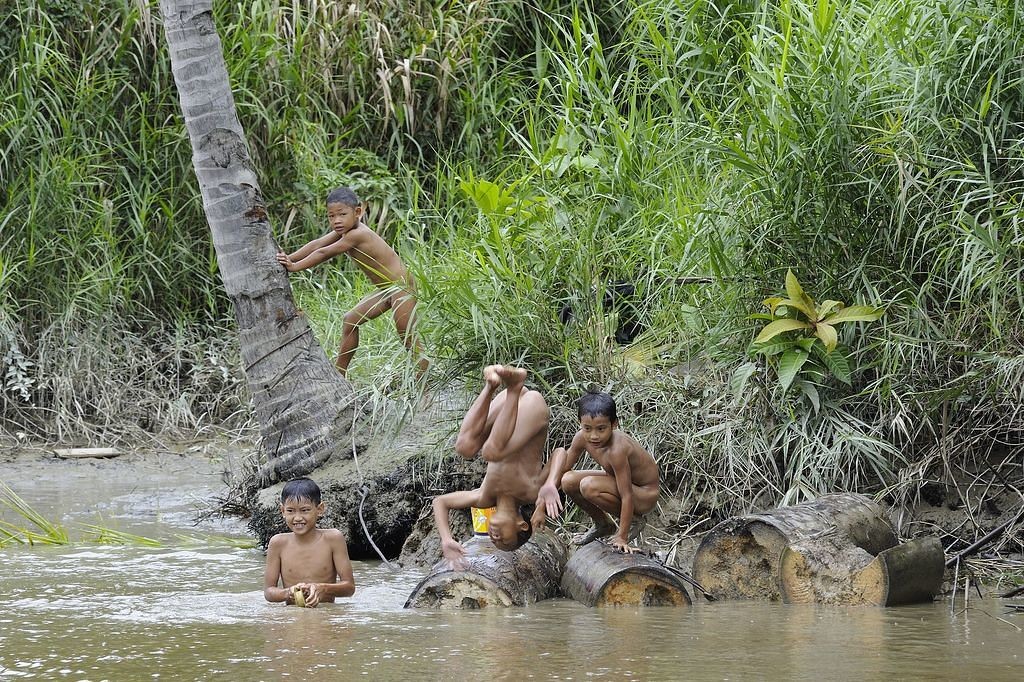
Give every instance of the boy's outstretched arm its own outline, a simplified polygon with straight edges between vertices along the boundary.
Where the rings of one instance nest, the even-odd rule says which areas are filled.
[[[296,272],[310,268],[338,254],[348,250],[349,245],[342,245],[343,237],[333,230],[319,238],[312,240],[292,254],[278,253],[276,259],[290,272]]]
[[[561,479],[565,472],[573,468],[578,461],[583,451],[583,439],[582,432],[577,432],[569,446],[568,451],[564,448],[556,448],[551,454],[547,467],[547,472],[545,480],[538,493],[536,508],[532,521],[535,527],[543,527],[547,517],[557,518],[562,508],[562,502],[558,492],[561,486]]]
[[[479,503],[480,495],[480,488],[470,491],[458,491],[445,494],[435,497],[432,502],[435,523],[441,540],[441,548],[443,557],[455,569],[462,565],[465,554],[465,548],[452,537],[448,512],[452,509],[463,509],[475,506]]]

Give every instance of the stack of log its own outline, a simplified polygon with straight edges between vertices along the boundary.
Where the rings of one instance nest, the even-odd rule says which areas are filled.
[[[456,570],[443,561],[435,564],[431,571],[415,588],[406,603],[406,608],[473,609],[491,606],[522,606],[563,594],[589,606],[635,606],[690,605],[690,599],[680,579],[666,566],[644,555],[624,554],[601,542],[593,542],[583,547],[567,562],[568,551],[564,542],[550,532],[538,531],[524,546],[512,553],[497,550],[486,536],[477,536],[465,543],[467,554],[463,566]]]
[[[940,589],[944,571],[944,553],[938,538],[930,537],[900,544],[886,518],[884,509],[868,497],[851,493],[826,495],[807,503],[727,520],[715,527],[703,540],[694,558],[693,577],[717,598],[746,598],[783,601],[787,603],[813,603],[885,606],[930,601]]]
[[[716,526],[703,540],[694,558],[693,577],[681,576],[700,588],[707,599],[744,598],[803,603],[888,606],[930,601],[940,589],[944,572],[944,552],[938,538],[927,537],[900,544],[881,506],[864,495],[843,493],[823,496],[811,502],[730,519]],[[487,606],[522,606],[562,594],[589,606],[684,606],[692,603],[678,572],[642,554],[624,554],[599,541],[583,546],[569,560],[565,543],[550,532],[540,531],[516,553],[496,550],[485,535],[469,541],[465,566],[455,571],[441,561],[416,588],[405,605],[412,608],[479,608]]]

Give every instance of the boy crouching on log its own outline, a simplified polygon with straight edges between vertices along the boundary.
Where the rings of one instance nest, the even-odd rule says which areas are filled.
[[[549,409],[540,392],[524,388],[527,370],[510,366],[492,365],[483,369],[484,387],[464,417],[454,449],[464,458],[470,459],[479,454],[488,464],[481,487],[474,490],[451,492],[434,498],[432,506],[441,541],[442,554],[452,568],[462,568],[466,549],[452,537],[449,520],[449,509],[496,507],[489,520],[489,536],[496,548],[506,551],[516,550],[531,537],[534,521],[542,522],[543,507],[539,504],[532,520],[528,518],[522,506],[536,503],[540,487],[548,475],[542,466],[542,451],[547,437]],[[506,387],[495,395],[495,391],[503,382]]]
[[[573,538],[574,544],[583,545],[599,538],[610,536],[609,545],[628,553],[639,551],[628,543],[637,537],[644,522],[643,515],[654,507],[659,495],[659,469],[655,460],[635,439],[619,430],[615,401],[608,393],[588,392],[578,402],[580,426],[568,449],[558,448],[552,453],[549,474],[539,494],[548,515],[557,517],[562,507],[557,491],[558,484],[594,522],[594,528]],[[603,469],[593,470],[571,470],[585,450]],[[610,515],[619,517],[617,533],[615,523]]]
[[[354,595],[355,583],[344,535],[337,529],[319,529],[316,524],[325,509],[318,484],[307,478],[297,478],[286,483],[282,490],[280,508],[283,519],[291,532],[279,533],[273,536],[268,544],[266,560],[264,597],[267,601],[313,607],[322,602],[334,602],[336,597],[348,597]]]

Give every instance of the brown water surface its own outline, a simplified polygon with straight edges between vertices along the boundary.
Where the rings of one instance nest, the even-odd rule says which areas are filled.
[[[203,502],[221,489],[216,466],[196,467],[174,458],[127,472],[113,464],[52,464],[42,468],[1,470],[0,475],[29,503],[66,524],[75,539],[77,522],[96,523],[163,539],[167,547],[109,546],[82,540],[63,547],[8,546],[0,551],[0,679],[129,680],[321,680],[390,679],[509,680],[912,680],[1024,680],[1024,616],[1006,613],[998,600],[972,601],[968,610],[943,603],[889,609],[817,607],[748,602],[696,602],[693,608],[589,609],[569,600],[551,600],[527,608],[450,613],[406,611],[403,602],[424,572],[419,569],[392,570],[380,562],[356,563],[357,594],[351,599],[307,610],[265,603],[262,596],[263,555],[259,550],[235,548],[216,536],[246,537],[240,523],[206,518]]]

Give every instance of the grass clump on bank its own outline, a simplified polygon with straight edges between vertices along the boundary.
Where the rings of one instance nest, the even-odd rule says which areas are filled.
[[[526,364],[553,406],[552,442],[563,443],[574,428],[573,400],[591,383],[610,390],[625,407],[623,423],[659,457],[672,489],[696,508],[737,510],[839,490],[886,488],[900,502],[935,480],[955,490],[957,472],[987,461],[1003,476],[1022,440],[1021,202],[1024,87],[1017,57],[1024,52],[1017,6],[1004,0],[679,3],[632,0],[618,3],[574,2],[397,5],[385,3],[215,5],[238,105],[280,241],[291,245],[323,232],[322,193],[334,184],[353,184],[370,199],[372,223],[396,246],[420,283],[421,327],[439,385],[478,378],[479,368],[492,361]],[[95,428],[94,414],[112,414],[91,389],[76,426],[61,425],[76,390],[41,392],[33,413],[15,404],[27,381],[59,383],[45,329],[89,328],[83,321],[113,314],[143,347],[166,342],[140,328],[219,330],[226,312],[150,3],[104,4],[107,10],[41,11],[66,4],[21,1],[19,14],[2,19],[16,62],[0,89],[10,125],[0,130],[1,326],[8,330],[4,411],[46,433]],[[849,360],[849,377],[806,375],[802,384],[784,385],[764,357],[746,353],[761,324],[749,318],[782,284],[789,268],[816,298],[886,307],[882,321],[841,327],[836,338]],[[196,424],[239,412],[247,400],[238,380],[177,385],[160,372],[164,404],[148,403],[157,423]],[[365,281],[339,266],[291,280],[298,300],[332,353],[345,311],[364,293]],[[411,385],[407,363],[384,318],[366,327],[351,375],[357,386]],[[190,388],[222,395],[185,417],[175,404]],[[101,28],[81,40],[66,28],[88,20]]]

